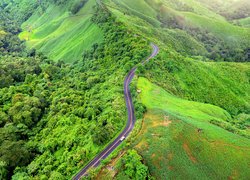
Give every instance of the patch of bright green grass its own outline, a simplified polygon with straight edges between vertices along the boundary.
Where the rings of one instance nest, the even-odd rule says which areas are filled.
[[[130,0],[125,0],[118,2],[132,9],[141,13],[150,17],[156,18],[157,14],[154,9],[150,6],[143,0],[136,0],[138,1]]]
[[[174,96],[167,92],[163,89],[151,83],[145,78],[139,78],[138,83],[138,88],[142,90],[141,96],[142,98],[142,103],[146,105],[149,109],[157,109],[155,108],[161,109],[174,115],[180,117],[188,117],[197,121],[204,122],[209,122],[209,121],[214,119],[219,120],[224,120],[231,119],[230,115],[224,110],[216,106],[192,101],[184,100]]]
[[[250,176],[248,169],[248,165],[250,162],[250,140],[241,136],[229,132],[221,128],[209,123],[209,119],[216,119],[222,121],[230,117],[226,111],[218,107],[212,105],[183,100],[172,95],[165,91],[161,88],[151,83],[146,78],[139,78],[138,83],[138,88],[142,90],[140,96],[143,103],[148,109],[144,119],[141,131],[134,144],[135,147],[143,157],[144,161],[149,168],[151,174],[157,179],[225,179],[229,178],[238,179],[245,179]]]
[[[162,49],[156,61],[150,61],[146,65],[146,69],[144,76],[148,78],[152,82],[160,86],[179,97],[186,99],[205,103],[209,103],[220,107],[228,111],[232,115],[236,115],[243,112],[248,114],[250,109],[250,91],[249,78],[250,68],[249,63],[239,63],[217,62],[204,62],[182,57],[171,51]]]
[[[160,23],[157,19],[157,12],[143,0],[133,1],[135,0],[127,0],[123,1],[115,0],[114,1],[116,5],[121,7],[125,9],[124,14],[128,13],[132,15],[137,16],[146,21],[150,23],[156,27],[160,27]]]
[[[55,61],[62,60],[66,62],[72,62],[81,58],[83,51],[88,49],[95,43],[100,43],[103,39],[103,34],[98,26],[92,23],[91,18],[93,11],[93,7],[95,4],[95,0],[89,0],[85,5],[76,15],[72,15],[69,11],[70,7],[67,3],[65,5],[57,6],[51,4],[48,8],[45,13],[41,14],[39,11],[32,15],[29,20],[25,22],[22,26],[24,30],[20,35],[20,39],[25,39],[29,48],[35,48],[43,53]]]

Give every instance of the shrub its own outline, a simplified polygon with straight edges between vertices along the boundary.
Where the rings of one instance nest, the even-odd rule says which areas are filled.
[[[71,9],[71,13],[74,14],[78,13],[82,7],[86,4],[88,0],[82,0],[78,1],[75,3]]]

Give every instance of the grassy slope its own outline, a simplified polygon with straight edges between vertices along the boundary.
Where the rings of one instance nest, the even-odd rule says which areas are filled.
[[[198,55],[197,51],[198,52],[203,55],[206,54],[206,50],[202,45],[189,35],[183,31],[179,30],[174,30],[158,28],[160,23],[158,20],[154,19],[153,23],[150,19],[138,16],[133,16],[130,14],[124,14],[122,8],[121,10],[118,6],[118,9],[115,4],[111,2],[109,7],[116,7],[110,9],[119,19],[121,21],[128,25],[129,29],[130,29],[137,33],[142,35],[147,38],[149,38],[155,42],[159,41],[158,42],[158,44],[163,43],[163,44],[176,50],[182,52],[193,53],[197,55]],[[188,41],[188,46],[187,44]]]
[[[231,133],[225,130],[211,124],[208,121],[212,119],[216,119],[223,121],[231,116],[226,111],[218,107],[210,105],[179,99],[168,93],[161,88],[151,83],[146,78],[139,78],[138,82],[138,86],[142,91],[140,96],[148,111],[145,117],[143,126],[135,144],[136,149],[141,153],[152,174],[158,179],[180,179],[184,177],[188,179],[225,179],[230,177],[238,179],[243,179],[249,177],[248,167],[250,156],[250,140],[240,136]],[[203,130],[198,132],[198,127]],[[241,162],[240,164],[236,162]]]
[[[245,47],[250,45],[250,33],[249,28],[242,27],[236,26],[232,24],[225,20],[225,18],[217,14],[212,10],[201,4],[195,0],[187,0],[179,2],[174,1],[170,0],[162,1],[164,0],[155,0],[151,1],[141,0],[137,1],[137,3],[131,3],[134,1],[127,0],[123,1],[111,0],[106,0],[105,2],[111,5],[110,9],[123,21],[127,23],[130,27],[136,26],[137,22],[143,26],[147,26],[141,29],[148,29],[149,27],[153,30],[148,30],[147,36],[154,31],[158,29],[163,30],[159,26],[159,21],[157,18],[157,14],[167,18],[168,15],[181,19],[184,26],[193,28],[198,27],[204,29],[227,42],[228,45],[234,47],[243,46]],[[188,7],[193,8],[192,12],[186,11],[178,8],[181,6],[178,4],[184,4]],[[147,20],[139,14],[134,13],[134,11],[140,12],[142,9],[146,12]],[[138,18],[142,19],[149,23],[142,25]],[[126,12],[125,16],[121,12]],[[124,4],[126,4],[126,8],[124,9]],[[152,19],[154,19],[154,23],[152,23]],[[173,42],[169,44],[174,44]]]
[[[229,45],[234,46],[238,45],[238,46],[242,45],[249,46],[250,44],[250,30],[247,28],[237,26],[233,25],[226,21],[218,20],[213,19],[201,16],[188,12],[184,12],[182,13],[186,20],[187,24],[193,25],[209,31],[216,35],[217,37],[221,38],[226,41]]]
[[[225,14],[232,14],[236,12],[240,12],[242,10],[240,9],[246,7],[249,8],[250,6],[250,2],[247,0],[209,0],[211,1],[203,0],[196,0],[200,2],[202,2],[201,3],[214,11],[218,13]]]
[[[250,109],[250,91],[249,78],[250,68],[249,63],[226,63],[204,62],[182,57],[173,52],[164,52],[164,48],[162,48],[157,60],[149,62],[146,66],[145,76],[155,83],[172,93],[183,98],[216,105],[225,109],[231,114],[236,115],[242,112],[249,113]]]
[[[72,62],[81,58],[83,51],[88,49],[95,43],[101,42],[103,38],[103,35],[100,29],[95,25],[91,23],[90,19],[93,12],[92,8],[95,4],[95,0],[89,0],[87,4],[75,15],[69,14],[70,5],[61,7],[61,6],[50,5],[44,14],[41,15],[38,11],[31,17],[23,25],[24,32],[20,34],[20,38],[27,40],[27,44],[29,48],[35,48],[47,55],[54,60],[63,60],[67,62]]]

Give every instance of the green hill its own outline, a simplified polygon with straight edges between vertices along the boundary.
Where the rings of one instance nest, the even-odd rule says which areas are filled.
[[[245,63],[213,62],[203,62],[199,60],[195,60],[190,58],[186,58],[170,51],[162,48],[157,60],[149,62],[146,66],[147,70],[143,70],[141,75],[147,77],[153,82],[163,87],[170,92],[180,97],[191,100],[217,105],[225,109],[233,115],[236,115],[240,113],[250,113],[250,93],[249,78],[250,68],[249,63]]]
[[[125,140],[115,159],[101,163],[101,173],[109,171],[110,179],[167,179],[246,179],[250,176],[248,169],[250,157],[249,151],[250,145],[250,58],[250,33],[247,0],[214,0],[210,1],[198,0],[107,0],[100,1],[90,0],[19,0],[1,0],[0,5],[0,148],[0,179],[69,179],[83,167],[121,132],[127,117],[123,91],[124,78],[133,66],[138,66],[134,80],[131,85],[131,92],[134,103],[137,122],[133,134]],[[159,54],[144,66],[138,64],[150,54],[150,42],[157,44],[160,50]],[[94,177],[99,173],[92,170],[90,174]],[[105,175],[99,177],[109,178]],[[114,168],[107,167],[111,164]]]
[[[243,179],[247,178],[249,174],[246,168],[250,158],[248,151],[250,147],[249,134],[250,93],[249,78],[250,71],[248,51],[250,43],[250,29],[246,27],[235,25],[230,16],[204,2],[192,0],[178,1],[142,1],[126,1],[106,0],[105,2],[110,10],[124,23],[132,30],[138,34],[160,45],[160,54],[144,67],[140,66],[137,73],[139,77],[137,89],[142,91],[137,101],[141,102],[146,106],[147,111],[143,118],[141,129],[138,134],[131,137],[128,149],[135,149],[142,157],[142,163],[147,166],[150,174],[157,179],[181,179],[185,178],[192,179],[212,179],[216,178]],[[113,170],[103,168],[97,176],[102,177],[108,174],[109,178],[118,179],[125,179],[136,175],[131,176],[130,161],[126,159],[130,151],[125,151],[116,158],[121,158],[121,161],[115,159],[111,161],[110,166],[119,161]],[[224,62],[213,62],[216,61],[247,61],[246,63]],[[228,1],[225,8],[233,3]],[[135,169],[133,173],[141,173]],[[238,166],[238,162],[243,163]],[[148,79],[155,84],[150,83]]]
[[[218,107],[206,104],[183,100],[168,93],[158,86],[154,85],[144,78],[139,78],[138,83],[138,88],[142,91],[140,95],[143,104],[147,107],[148,111],[145,115],[140,133],[137,138],[133,143],[135,147],[142,156],[153,176],[157,179],[181,179],[184,177],[188,179],[214,179],[218,178],[223,179],[229,178],[242,179],[246,179],[250,175],[247,169],[250,161],[250,140],[230,132],[210,123],[211,120],[221,121],[226,123],[231,117],[226,111]]]
[[[82,1],[75,1],[71,0],[60,4],[48,4],[44,11],[39,10],[33,13],[31,17],[25,22],[21,25],[24,31],[20,34],[20,38],[26,40],[28,48],[35,48],[46,55],[50,58],[56,61],[61,60],[68,62],[72,62],[81,59],[84,50],[90,49],[93,44],[102,42],[103,38],[103,35],[99,27],[93,24],[90,20],[94,12],[93,7],[95,4],[95,0],[91,0],[87,1],[81,9],[77,12],[73,14],[72,12],[72,8]]]
[[[217,12],[217,11],[201,3],[197,0],[174,1],[170,0],[152,1],[140,0],[135,2],[128,0],[123,1],[111,0],[105,0],[105,2],[113,13],[117,15],[122,22],[126,23],[131,28],[141,32],[147,37],[156,38],[163,43],[169,45],[169,47],[173,47],[176,51],[193,55],[205,55],[210,58],[215,60],[236,61],[249,61],[249,57],[245,57],[248,53],[248,48],[250,45],[250,32],[249,28],[235,25]],[[172,33],[173,31],[180,35],[180,30],[185,37],[180,40],[179,36]],[[189,49],[195,49],[198,51],[192,51]],[[141,13],[142,11],[148,13]]]
[[[227,1],[219,0],[212,0],[208,1],[204,0],[197,0],[207,6],[209,8],[225,17],[230,20],[235,19],[239,19],[244,18],[249,16],[250,8],[250,2],[247,0],[225,0]]]

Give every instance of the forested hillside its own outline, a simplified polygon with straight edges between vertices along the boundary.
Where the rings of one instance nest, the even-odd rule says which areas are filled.
[[[58,179],[68,179],[75,173],[109,142],[122,128],[126,119],[125,108],[122,91],[122,83],[126,72],[147,55],[148,49],[147,42],[142,40],[131,33],[126,31],[123,24],[116,21],[112,15],[100,9],[95,9],[96,13],[91,20],[92,23],[99,27],[104,34],[104,43],[93,45],[89,51],[82,50],[83,55],[81,59],[73,64],[66,64],[61,61],[57,62],[53,62],[41,54],[37,54],[35,50],[28,52],[21,48],[22,42],[18,40],[20,49],[5,53],[1,55],[1,88],[0,92],[1,138],[0,156],[1,162],[1,179],[10,178],[16,179],[33,177],[39,179],[43,178]],[[1,25],[2,31],[9,33],[5,27]],[[11,40],[9,43],[10,47],[17,42]],[[17,38],[15,34],[9,34],[10,37]],[[9,49],[4,47],[2,48],[6,51]]]
[[[11,179],[16,180],[25,179],[69,179],[82,168],[121,132],[126,123],[127,117],[123,91],[123,80],[132,67],[138,65],[135,77],[131,85],[132,96],[134,103],[137,122],[133,134],[123,142],[124,149],[115,153],[116,157],[101,164],[102,168],[99,173],[91,169],[90,178],[127,179],[216,179],[247,179],[250,175],[248,169],[250,161],[250,64],[250,37],[249,4],[247,0],[215,0],[211,1],[197,0],[105,0],[101,1],[89,0],[1,0],[0,5],[0,179]],[[150,54],[150,42],[157,43],[161,52],[144,66],[138,64]]]

